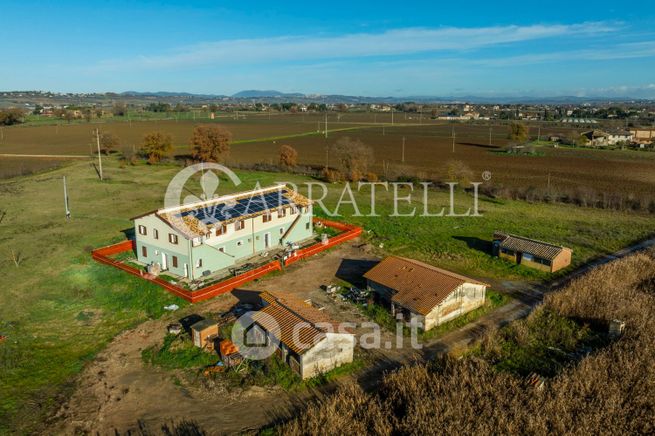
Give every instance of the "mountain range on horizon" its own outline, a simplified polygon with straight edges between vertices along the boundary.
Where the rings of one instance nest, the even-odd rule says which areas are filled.
[[[224,98],[261,100],[268,99],[295,99],[319,102],[363,102],[398,103],[414,101],[420,102],[449,103],[469,103],[488,104],[497,103],[501,104],[540,103],[556,104],[555,103],[569,104],[599,102],[654,101],[653,99],[631,96],[584,96],[562,95],[549,97],[525,96],[482,96],[473,94],[444,96],[418,95],[396,96],[361,96],[337,94],[328,94],[289,92],[285,92],[274,90],[265,90],[247,89],[230,95],[222,94],[197,94],[185,92],[171,92],[167,91],[151,92],[127,91],[120,94],[123,95],[166,97]]]

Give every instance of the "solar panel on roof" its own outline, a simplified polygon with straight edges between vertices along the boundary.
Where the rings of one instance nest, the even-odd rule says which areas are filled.
[[[234,201],[203,205],[195,209],[181,212],[176,216],[182,218],[190,215],[202,222],[206,224],[212,224],[223,221],[268,210],[273,209],[292,204],[292,201],[284,195],[288,191],[282,190],[245,198]]]

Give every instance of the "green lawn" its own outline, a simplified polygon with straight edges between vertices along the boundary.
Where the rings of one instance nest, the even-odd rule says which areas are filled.
[[[0,208],[8,213],[1,222],[0,247],[2,271],[0,278],[0,334],[9,337],[0,347],[0,431],[28,431],[59,405],[58,399],[70,389],[75,376],[116,334],[147,319],[161,316],[165,305],[174,302],[183,307],[185,303],[152,284],[91,260],[90,249],[124,239],[123,230],[131,228],[130,217],[161,206],[166,184],[181,167],[173,165],[120,167],[114,157],[102,161],[109,181],[99,182],[89,162],[77,162],[50,172],[0,182]],[[484,216],[476,218],[370,217],[344,217],[340,219],[363,225],[366,231],[365,238],[375,245],[384,244],[384,251],[413,257],[433,264],[482,277],[544,279],[545,274],[518,267],[489,256],[486,246],[494,230],[505,230],[573,247],[575,264],[622,247],[653,232],[652,217],[634,214],[576,208],[572,206],[488,200],[479,204]],[[275,173],[238,172],[244,182],[239,188],[250,188],[257,180],[263,185],[276,181],[305,182],[305,177]],[[68,221],[64,218],[62,175],[67,175],[72,219]],[[447,192],[430,192],[431,211],[447,201]],[[383,194],[377,211],[382,215],[392,209],[390,194]],[[470,195],[457,194],[458,210],[469,206]],[[341,185],[333,185],[327,203],[339,198]],[[14,266],[11,251],[22,258],[19,267]],[[219,188],[221,194],[234,189],[223,182]],[[356,196],[361,200],[368,200],[370,194],[364,191]],[[346,205],[341,212],[349,216],[353,209]],[[408,206],[401,204],[398,209],[405,212]]]

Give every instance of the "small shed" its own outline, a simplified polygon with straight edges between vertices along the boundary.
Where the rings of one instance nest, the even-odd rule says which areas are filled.
[[[214,350],[214,343],[219,335],[219,328],[216,321],[209,319],[204,319],[195,323],[191,327],[191,333],[193,342],[196,347],[203,348],[209,350]]]
[[[515,263],[548,272],[554,272],[570,265],[572,258],[572,250],[568,248],[550,243],[524,237],[501,232],[495,232],[493,236],[493,254],[499,257]]]

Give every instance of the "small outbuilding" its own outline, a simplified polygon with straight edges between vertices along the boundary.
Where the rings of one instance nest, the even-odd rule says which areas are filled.
[[[215,342],[219,336],[219,329],[218,324],[216,321],[209,319],[204,319],[195,323],[190,327],[193,343],[197,347],[209,350],[214,350],[215,346]]]
[[[262,308],[253,315],[254,328],[265,337],[275,336],[277,347],[276,352],[277,356],[290,366],[292,370],[304,379],[310,378],[352,361],[354,349],[354,335],[346,329],[341,329],[339,325],[329,317],[323,311],[316,308],[309,302],[301,300],[287,294],[266,292],[260,294]]]
[[[517,264],[526,266],[548,272],[554,272],[570,265],[572,258],[572,250],[565,247],[541,241],[504,233],[500,232],[495,232],[493,238],[493,254],[501,258],[509,260]]]
[[[416,260],[394,256],[390,256],[384,259],[364,275],[369,290],[376,293],[380,299],[390,305],[391,311],[394,316],[401,314],[404,320],[417,323],[420,328],[426,331],[484,305],[485,300],[487,284]]]

